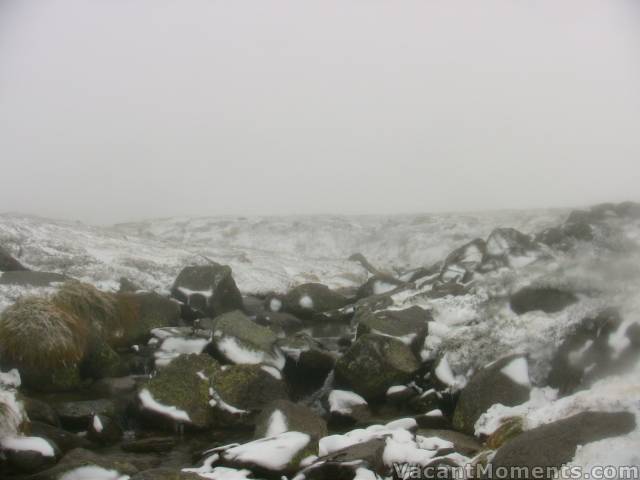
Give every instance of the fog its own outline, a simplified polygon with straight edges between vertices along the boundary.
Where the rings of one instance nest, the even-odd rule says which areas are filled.
[[[0,210],[104,223],[174,215],[364,213],[401,213],[582,205],[604,201],[640,200],[640,8],[634,0],[372,1],[59,0],[0,0]]]

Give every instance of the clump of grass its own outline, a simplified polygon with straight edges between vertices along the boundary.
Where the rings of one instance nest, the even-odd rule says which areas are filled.
[[[89,327],[84,320],[58,307],[49,297],[24,297],[8,308],[0,316],[0,358],[2,362],[20,368],[45,370],[75,364],[81,361],[86,351]]]

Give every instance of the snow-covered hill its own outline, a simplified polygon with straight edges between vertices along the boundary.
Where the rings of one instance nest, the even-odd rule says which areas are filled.
[[[168,218],[104,227],[92,226],[77,222],[60,221],[15,214],[0,214],[0,244],[27,266],[34,269],[67,274],[105,289],[117,288],[119,277],[127,277],[145,288],[166,292],[180,269],[187,264],[205,263],[209,259],[232,266],[237,285],[244,293],[282,291],[297,283],[318,281],[333,287],[359,285],[366,279],[366,273],[360,265],[347,260],[352,253],[361,252],[379,268],[400,270],[425,266],[440,260],[452,249],[476,237],[485,238],[496,226],[510,226],[529,234],[560,222],[568,213],[563,210],[530,210],[452,214],[385,216],[337,216]],[[0,289],[0,309],[12,301],[19,292],[5,287]]]

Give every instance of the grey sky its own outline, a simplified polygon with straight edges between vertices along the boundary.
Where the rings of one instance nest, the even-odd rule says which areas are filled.
[[[0,0],[0,210],[102,222],[186,214],[383,213],[577,205],[609,200],[640,199],[640,8],[634,0],[333,1],[151,0]]]

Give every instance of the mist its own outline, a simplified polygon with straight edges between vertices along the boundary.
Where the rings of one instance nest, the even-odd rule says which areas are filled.
[[[0,7],[0,163],[4,179],[0,194],[0,209],[98,223],[180,215],[378,214],[574,206],[607,201],[640,200],[640,9],[634,1],[486,1],[482,2],[384,1],[174,1],[2,0]]]

